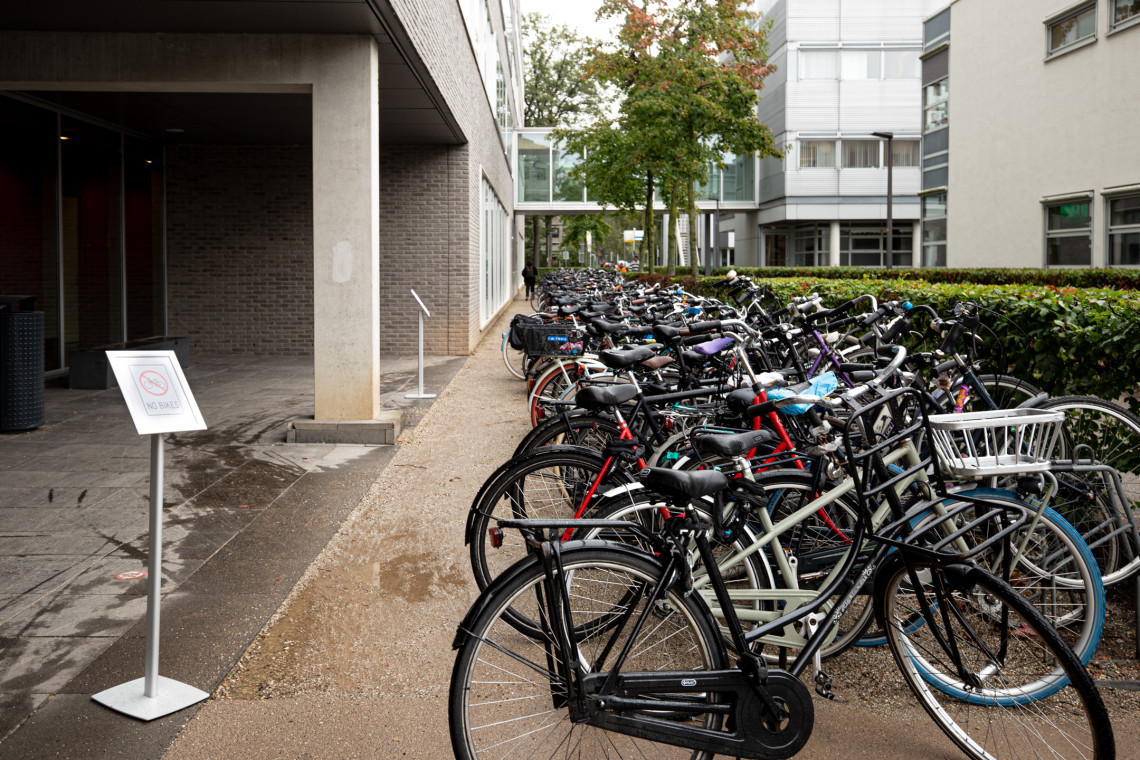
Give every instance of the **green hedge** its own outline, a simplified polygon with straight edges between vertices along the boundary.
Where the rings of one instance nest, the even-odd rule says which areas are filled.
[[[1028,285],[1052,285],[1058,287],[1109,288],[1120,290],[1140,290],[1140,270],[1130,269],[1049,269],[1003,268],[952,269],[940,268],[897,268],[889,270],[859,267],[783,268],[770,267],[764,268],[740,267],[735,269],[740,274],[759,279],[794,277],[820,279],[916,280],[934,283],[967,283],[985,285],[1023,284]],[[714,270],[714,274],[722,275],[730,270],[729,266]]]
[[[1140,291],[1063,287],[1051,285],[990,285],[971,283],[935,283],[909,278],[836,279],[818,276],[762,278],[782,298],[817,291],[829,305],[869,292],[881,301],[894,299],[929,305],[945,315],[957,301],[969,300],[994,313],[984,312],[983,323],[994,331],[987,341],[989,361],[982,371],[1005,372],[1024,378],[1055,395],[1084,394],[1115,400],[1125,397],[1135,413],[1140,411]],[[704,278],[680,278],[676,280],[691,292],[716,295],[720,277]],[[994,347],[999,337],[1008,363],[1003,368]],[[662,279],[658,274],[640,279]]]

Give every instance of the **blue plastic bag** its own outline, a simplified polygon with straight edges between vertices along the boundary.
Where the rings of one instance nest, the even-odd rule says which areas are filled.
[[[839,383],[835,373],[829,371],[816,376],[810,380],[810,386],[805,390],[796,392],[786,388],[779,388],[768,391],[767,396],[769,400],[775,400],[797,395],[804,395],[825,396],[836,389]],[[811,406],[810,404],[792,404],[781,408],[777,411],[783,414],[794,416],[806,413]]]

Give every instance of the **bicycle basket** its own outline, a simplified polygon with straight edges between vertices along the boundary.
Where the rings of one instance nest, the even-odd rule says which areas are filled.
[[[580,333],[572,327],[561,325],[540,324],[542,325],[519,325],[527,355],[532,357],[537,356],[581,356],[584,352],[584,344]]]
[[[1018,408],[954,414],[938,414],[929,416],[933,445],[941,466],[949,475],[961,478],[971,478],[1048,471],[1051,455],[1059,436],[1064,414],[1047,410]]]

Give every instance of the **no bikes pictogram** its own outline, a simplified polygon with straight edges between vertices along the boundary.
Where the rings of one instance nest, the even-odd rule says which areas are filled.
[[[161,396],[166,394],[169,389],[169,384],[165,377],[156,371],[148,370],[139,374],[139,386],[148,393],[155,396]]]

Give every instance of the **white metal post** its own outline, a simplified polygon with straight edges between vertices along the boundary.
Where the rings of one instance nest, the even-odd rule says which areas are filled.
[[[162,550],[162,516],[164,472],[164,448],[163,433],[151,434],[151,467],[149,529],[147,628],[145,663],[145,680],[144,697],[155,698],[159,659],[160,603],[162,568],[161,554]]]
[[[419,297],[413,289],[411,293],[419,305],[421,310],[418,315],[418,393],[410,393],[405,395],[406,398],[417,398],[422,399],[435,398],[437,394],[428,394],[424,392],[424,314],[430,317],[430,313]]]

